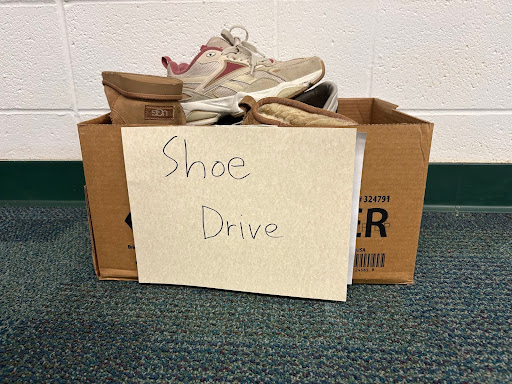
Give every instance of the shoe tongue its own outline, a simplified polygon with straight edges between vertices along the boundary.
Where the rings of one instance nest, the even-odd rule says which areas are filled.
[[[207,42],[206,46],[211,47],[215,47],[224,49],[225,48],[229,47],[230,45],[227,41],[219,37],[213,37]]]

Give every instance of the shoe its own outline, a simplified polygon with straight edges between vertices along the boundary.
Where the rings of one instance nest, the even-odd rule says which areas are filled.
[[[293,98],[293,99],[302,103],[336,113],[338,108],[338,96],[337,87],[335,83],[328,81],[316,85],[308,90]],[[242,123],[243,115],[235,117],[229,115],[223,117],[218,120],[217,125],[237,125]]]
[[[162,59],[162,63],[168,72],[168,76],[183,81],[183,88],[184,98],[181,102],[187,118],[187,123],[197,125],[213,124],[223,116],[230,115],[234,116],[244,114],[238,105],[242,98],[249,96],[256,100],[270,96],[289,98],[296,96],[321,80],[324,75],[325,69],[323,61],[317,57],[300,58],[286,61],[277,61],[266,57],[262,54],[251,44],[247,42],[248,36],[247,30],[241,26],[234,26],[227,30],[223,30],[220,37],[214,37],[201,47],[200,51],[189,64],[184,63],[178,64],[165,55]],[[245,40],[235,37],[230,33],[235,29],[245,30]]]
[[[319,108],[336,113],[338,108],[338,91],[337,87],[335,83],[330,81],[326,81],[317,85],[293,98],[294,100]]]
[[[344,127],[357,125],[357,122],[346,116],[319,108],[311,106],[295,100],[274,97],[264,98],[256,101],[248,95],[241,101],[240,106],[245,112],[245,116],[242,125],[271,125],[289,127]]]
[[[186,125],[185,115],[178,100],[182,98],[182,84],[180,80],[164,77],[116,72],[103,72],[102,75],[105,94],[111,110],[110,116],[113,124],[142,125]]]

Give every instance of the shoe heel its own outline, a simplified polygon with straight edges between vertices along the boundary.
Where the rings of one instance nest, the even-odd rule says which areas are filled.
[[[182,88],[183,84],[180,80],[163,77],[115,72],[102,72],[105,93],[111,110],[111,119],[113,124],[142,125],[186,125],[186,119],[182,108],[178,100],[182,99]]]

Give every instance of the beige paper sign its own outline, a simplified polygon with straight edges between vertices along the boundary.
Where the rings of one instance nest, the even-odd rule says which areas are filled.
[[[262,127],[258,126],[169,127],[122,127],[122,133],[126,171],[140,282],[187,285],[270,294],[342,301],[346,300],[356,129]]]

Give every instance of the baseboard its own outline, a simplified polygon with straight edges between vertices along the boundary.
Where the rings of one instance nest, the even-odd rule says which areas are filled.
[[[443,211],[512,212],[512,164],[431,163],[429,167],[425,197],[425,211]],[[64,205],[69,206],[84,205],[84,198],[83,187],[85,183],[81,161],[0,161],[0,205],[26,205],[39,206]]]
[[[0,201],[17,201],[21,203],[32,201],[62,202],[73,201],[85,201],[83,187],[85,183],[82,161],[0,161]]]
[[[429,166],[424,203],[426,209],[430,208],[439,210],[443,207],[451,207],[456,211],[468,211],[483,212],[508,211],[512,206],[512,164],[482,164],[460,163],[456,164],[450,163],[431,163]]]

